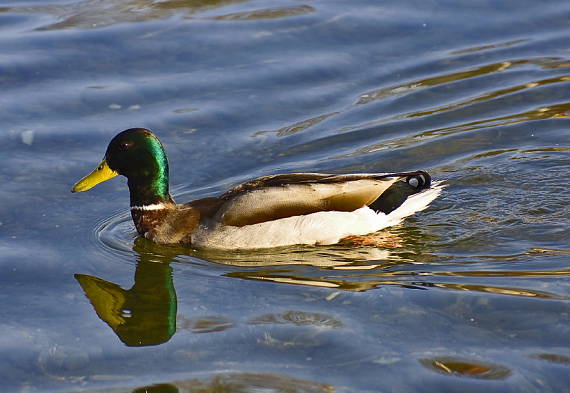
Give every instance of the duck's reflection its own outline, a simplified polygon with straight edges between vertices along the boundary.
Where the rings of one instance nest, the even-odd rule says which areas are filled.
[[[130,289],[126,290],[115,284],[94,276],[79,274],[75,276],[94,308],[98,316],[110,326],[122,342],[128,346],[148,346],[161,344],[167,341],[172,337],[176,330],[177,299],[172,279],[172,269],[168,263],[171,259],[166,257],[162,260],[158,260],[148,253],[138,252],[140,258],[135,271],[134,284]]]
[[[177,330],[177,297],[173,282],[171,263],[183,255],[201,258],[237,268],[237,271],[224,271],[223,275],[248,279],[263,280],[312,286],[322,286],[339,287],[338,282],[321,278],[303,277],[289,280],[279,275],[275,277],[276,272],[283,272],[279,267],[285,265],[312,266],[323,269],[332,269],[336,268],[349,269],[352,265],[357,271],[363,268],[372,269],[391,264],[389,251],[375,248],[363,248],[345,247],[324,249],[294,248],[277,252],[264,251],[233,253],[220,253],[210,252],[194,254],[188,254],[189,250],[178,247],[169,247],[157,245],[145,239],[137,238],[133,248],[138,258],[134,279],[134,285],[129,289],[124,289],[117,284],[92,275],[76,274],[76,278],[100,319],[110,326],[122,342],[128,346],[148,346],[157,345],[167,342]],[[225,330],[234,327],[233,322],[222,316],[208,316],[197,318],[178,318],[178,328],[195,333],[207,333]],[[371,287],[378,286],[377,281]],[[247,268],[244,272],[240,268]]]
[[[504,287],[469,282],[470,277],[525,276],[546,275],[554,272],[529,271],[519,272],[493,270],[485,271],[429,271],[429,262],[438,258],[422,252],[425,243],[422,232],[415,233],[408,228],[406,233],[387,231],[374,240],[382,245],[378,247],[359,247],[352,245],[340,245],[324,247],[292,247],[281,249],[227,252],[207,250],[198,251],[172,246],[160,246],[142,238],[136,239],[133,249],[138,258],[133,287],[127,290],[116,284],[94,276],[79,274],[75,276],[99,317],[112,328],[122,342],[128,346],[150,346],[165,343],[173,336],[177,329],[195,333],[214,333],[235,327],[234,321],[223,315],[214,315],[186,318],[182,316],[177,319],[177,297],[173,282],[171,263],[175,261],[182,263],[189,257],[193,261],[211,261],[217,263],[219,267],[207,266],[211,270],[220,269],[220,265],[227,265],[219,271],[220,276],[282,284],[329,288],[333,290],[326,298],[332,300],[342,291],[351,292],[367,291],[384,286],[397,286],[411,289],[428,290],[434,288],[449,290],[472,291],[506,295],[558,299],[568,299],[555,294],[531,289]],[[249,323],[258,324],[262,319],[266,324],[288,319],[289,315],[268,318],[262,317],[252,319]],[[308,318],[300,318],[310,325],[318,325],[316,321],[324,319],[316,314]],[[444,277],[462,278],[464,282],[446,282]],[[292,310],[295,316],[305,315],[302,310]]]

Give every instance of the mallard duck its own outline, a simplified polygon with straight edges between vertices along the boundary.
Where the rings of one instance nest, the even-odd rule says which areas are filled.
[[[432,185],[430,175],[424,171],[376,174],[343,174],[295,173],[274,175],[257,178],[237,186],[219,196],[201,199],[182,204],[176,204],[169,192],[169,169],[166,154],[160,140],[150,131],[143,128],[133,128],[121,132],[112,139],[107,148],[104,158],[97,168],[72,187],[72,192],[83,192],[100,183],[119,175],[127,176],[130,195],[130,210],[136,229],[140,235],[154,242],[164,244],[182,243],[196,247],[231,249],[265,248],[301,244],[334,244],[344,239],[367,235],[396,224],[415,212],[425,209],[441,192],[441,185]]]

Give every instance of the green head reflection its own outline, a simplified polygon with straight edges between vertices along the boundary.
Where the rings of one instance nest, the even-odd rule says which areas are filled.
[[[164,256],[158,257],[135,246],[134,250],[139,253],[140,258],[135,271],[134,284],[131,289],[125,290],[116,284],[94,276],[79,274],[75,276],[98,316],[112,328],[122,342],[128,346],[147,346],[158,345],[168,341],[174,334],[176,330],[177,299],[172,279],[172,269],[168,263],[170,259]]]

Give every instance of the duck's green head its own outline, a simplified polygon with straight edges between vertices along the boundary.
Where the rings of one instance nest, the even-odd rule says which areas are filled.
[[[131,197],[131,204],[139,206],[170,201],[168,178],[168,162],[162,145],[156,136],[149,130],[142,128],[133,128],[121,132],[112,139],[108,146],[104,158],[97,168],[83,178],[72,188],[72,192],[80,192],[88,190],[98,184],[119,175],[127,176]]]

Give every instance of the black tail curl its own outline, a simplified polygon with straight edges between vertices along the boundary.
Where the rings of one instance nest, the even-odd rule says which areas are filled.
[[[417,174],[411,175],[406,178],[406,183],[415,188],[419,191],[429,188],[431,185],[431,176],[427,172],[423,171],[418,171]]]
[[[404,203],[408,197],[431,187],[431,177],[426,171],[417,171],[403,179],[394,183],[372,203],[368,206],[376,212],[381,212],[388,214],[396,209]]]

